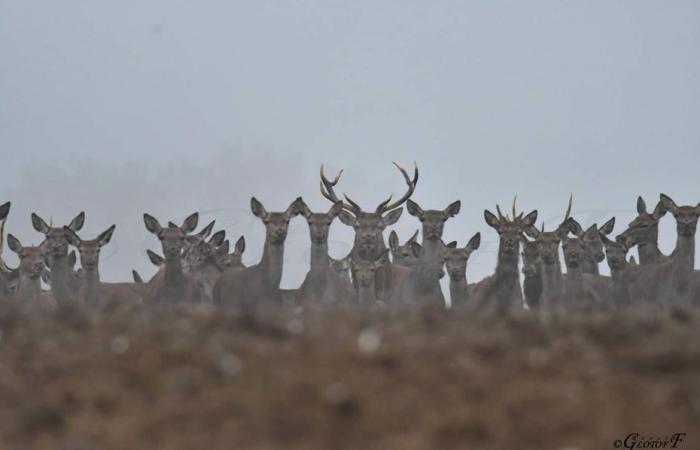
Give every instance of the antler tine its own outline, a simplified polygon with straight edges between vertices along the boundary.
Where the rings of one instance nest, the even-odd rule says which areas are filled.
[[[570,193],[568,203],[567,209],[565,215],[564,220],[567,220],[570,216],[572,205],[572,193]]]
[[[402,205],[404,202],[410,198],[414,191],[419,177],[419,173],[416,162],[414,160],[414,175],[412,180],[406,171],[402,166],[395,162],[393,162],[394,166],[400,171],[408,187],[407,192],[399,199],[391,204],[391,196],[385,201],[379,204],[376,209],[376,213],[382,213],[386,211],[392,210]]]
[[[361,210],[361,207],[355,202],[345,193],[344,192],[344,197],[347,201],[352,207],[353,208],[359,211]]]
[[[339,170],[334,179],[331,181],[325,176],[323,163],[320,167],[320,190],[323,196],[334,203],[342,202],[344,209],[354,213],[361,211],[361,208],[355,203],[346,203],[339,198],[334,191],[334,187],[338,182],[343,173],[343,169]]]
[[[516,207],[517,193],[514,197],[512,207],[512,211],[513,219],[515,220],[517,215],[516,211]]]
[[[503,219],[505,217],[502,214],[501,209],[500,211],[500,207],[497,203],[496,208],[497,212],[499,217],[499,219]]]
[[[414,233],[409,240],[410,241],[411,241],[415,240],[418,236],[419,230],[417,229]]]

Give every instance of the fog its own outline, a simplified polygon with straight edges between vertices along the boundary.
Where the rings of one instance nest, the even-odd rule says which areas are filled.
[[[390,162],[417,163],[422,175],[413,198],[424,208],[442,208],[460,198],[463,211],[446,225],[445,240],[464,244],[477,230],[482,232],[482,248],[472,256],[467,277],[474,282],[494,270],[497,234],[483,222],[484,208],[509,207],[515,193],[521,210],[538,209],[542,221],[551,226],[562,216],[569,192],[574,194],[574,215],[585,226],[617,216],[616,234],[632,218],[637,195],[643,195],[651,208],[663,191],[683,205],[700,202],[698,171],[700,140],[700,3],[692,1],[516,1],[270,2],[201,1],[101,2],[68,0],[60,2],[0,2],[0,202],[14,202],[5,228],[25,243],[39,243],[43,237],[32,229],[28,215],[33,211],[56,224],[65,224],[82,209],[88,214],[82,236],[93,237],[114,223],[117,229],[100,265],[103,280],[129,280],[132,267],[147,276],[156,271],[145,256],[145,248],[161,250],[143,225],[142,214],[147,211],[166,223],[200,210],[201,226],[214,218],[233,240],[243,233],[249,244],[243,261],[254,264],[260,257],[265,228],[249,212],[250,197],[255,195],[269,211],[285,209],[300,194],[314,210],[327,210],[331,204],[319,194],[318,168],[323,161],[329,172],[346,169],[337,189],[371,209],[391,193],[400,196],[406,186]],[[290,225],[283,287],[298,287],[308,267],[308,229],[300,217]],[[331,229],[331,254],[342,257],[350,248],[353,231],[338,221]],[[675,223],[663,218],[660,244],[669,253],[675,244]],[[395,228],[404,241],[420,224],[406,211]],[[14,267],[17,258],[6,248],[3,258]]]

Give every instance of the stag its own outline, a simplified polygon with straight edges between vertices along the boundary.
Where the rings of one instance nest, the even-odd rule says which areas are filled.
[[[403,211],[401,205],[408,200],[414,191],[418,180],[418,167],[414,164],[414,175],[412,179],[404,168],[394,163],[403,176],[408,188],[402,197],[396,201],[392,202],[392,196],[382,202],[376,207],[374,212],[365,211],[345,193],[343,201],[336,194],[334,189],[344,171],[340,170],[332,181],[326,178],[322,164],[320,172],[321,180],[320,187],[322,195],[333,203],[342,202],[343,208],[339,215],[341,222],[355,230],[354,244],[351,253],[353,281],[358,290],[355,268],[360,266],[356,262],[362,260],[373,264],[377,262],[380,255],[384,255],[381,266],[374,270],[376,295],[379,300],[386,301],[392,298],[393,292],[408,273],[408,269],[390,262],[387,256],[388,250],[384,242],[383,233],[386,228],[397,222]]]
[[[474,306],[481,309],[487,308],[502,312],[512,308],[521,308],[523,304],[518,268],[520,243],[524,231],[533,225],[537,218],[537,209],[523,217],[523,212],[516,216],[516,199],[513,203],[513,217],[503,216],[497,204],[498,217],[488,210],[484,210],[484,217],[487,224],[496,230],[499,235],[499,246],[496,269],[494,274],[482,280],[475,286],[474,295]]]
[[[404,244],[400,244],[398,234],[393,229],[389,235],[389,243],[392,259],[392,263],[407,267],[411,267],[415,265],[418,259],[418,255],[414,253],[415,246],[412,244],[416,241],[419,231],[418,229]]]
[[[472,253],[479,248],[481,239],[479,231],[469,241],[464,248],[456,248],[456,242],[451,243],[443,247],[441,251],[444,262],[450,281],[449,287],[450,293],[451,306],[456,307],[468,305],[470,298],[470,291],[474,287],[468,285],[466,273],[468,260]]]
[[[262,221],[266,228],[266,234],[262,258],[258,264],[247,268],[230,269],[224,272],[216,283],[214,290],[214,302],[221,305],[249,307],[255,304],[262,304],[281,305],[283,301],[279,286],[282,275],[284,252],[284,248],[290,220],[300,213],[301,198],[297,198],[284,212],[267,212],[264,207],[254,196],[251,200],[251,209],[254,215]]]
[[[74,276],[72,269],[69,265],[68,260],[68,241],[63,227],[53,227],[46,223],[41,217],[32,212],[31,218],[34,229],[47,237],[42,245],[47,249],[49,257],[48,264],[51,271],[51,290],[56,301],[60,304],[74,301],[75,297],[80,286],[80,280]],[[80,212],[70,223],[67,227],[76,233],[81,230],[84,224],[85,218],[85,212]]]
[[[306,219],[309,229],[311,243],[310,258],[310,268],[301,286],[299,295],[302,303],[312,305],[326,305],[336,303],[345,303],[350,294],[342,277],[331,266],[331,262],[328,252],[328,241],[330,227],[333,221],[343,209],[343,205],[339,202],[334,204],[327,213],[313,213],[302,200],[300,204],[300,212]]]
[[[444,245],[442,239],[445,222],[459,213],[461,205],[459,200],[452,203],[443,210],[424,210],[416,203],[409,199],[406,204],[408,212],[421,221],[423,239],[420,249],[415,242],[413,252],[419,255],[418,261],[410,270],[409,274],[402,282],[394,293],[395,298],[394,303],[403,302],[408,304],[427,303],[437,303],[444,306],[445,300],[439,282],[440,278],[444,275],[443,268],[442,249]]]
[[[192,301],[197,302],[201,301],[203,296],[202,287],[192,275],[184,271],[182,261],[184,248],[190,243],[196,242],[196,238],[187,234],[196,228],[199,217],[197,212],[184,219],[182,226],[177,226],[171,222],[166,229],[162,227],[157,219],[148,214],[144,214],[144,222],[147,230],[156,236],[160,241],[165,258],[163,276],[154,277],[148,284],[148,292],[146,296],[147,301],[156,304],[187,302]]]

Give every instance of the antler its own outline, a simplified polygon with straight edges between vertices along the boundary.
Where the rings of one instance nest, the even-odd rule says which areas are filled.
[[[334,187],[338,182],[343,172],[342,168],[331,182],[324,174],[324,165],[322,164],[320,168],[320,190],[323,196],[334,203],[342,202],[343,208],[355,214],[361,212],[361,207],[346,195],[344,196],[347,202],[340,199],[334,191]]]
[[[564,221],[568,219],[570,216],[572,205],[572,193],[570,193],[568,203],[567,209],[565,214]]]
[[[415,190],[419,175],[417,165],[414,161],[414,174],[413,179],[410,178],[406,170],[402,166],[395,162],[393,163],[399,170],[403,176],[408,188],[407,192],[398,200],[392,203],[390,203],[392,199],[392,194],[389,198],[378,205],[375,212],[381,214],[381,213],[395,209],[403,204],[407,200],[408,200]]]

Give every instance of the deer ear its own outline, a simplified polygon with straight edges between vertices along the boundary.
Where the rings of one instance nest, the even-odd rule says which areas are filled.
[[[423,252],[423,250],[422,246],[418,243],[414,241],[410,242],[410,247],[413,254],[417,258],[421,256]]]
[[[217,232],[210,238],[210,239],[208,243],[212,246],[217,247],[221,246],[225,239],[225,234],[226,236],[225,230],[221,230]]]
[[[664,207],[661,201],[659,202],[658,202],[652,214],[655,219],[658,220],[663,217],[666,213],[667,211]]]
[[[50,286],[51,284],[51,272],[45,268],[44,268],[41,273],[41,278],[44,283]]]
[[[421,218],[423,215],[423,211],[417,203],[410,199],[408,199],[406,203],[407,211],[408,209],[409,214],[415,217]]]
[[[458,200],[448,205],[448,207],[444,210],[444,214],[449,217],[453,217],[457,215],[460,211],[461,207],[461,202],[462,201]]]
[[[339,218],[342,223],[346,225],[351,227],[355,227],[356,225],[356,218],[348,212],[344,210],[342,210],[339,214]]]
[[[640,195],[637,200],[637,210],[638,214],[645,214],[647,211],[646,204],[642,197]]]
[[[197,235],[204,239],[205,238],[209,236],[212,231],[216,221],[212,220],[208,225],[201,230],[200,231]]]
[[[189,216],[183,221],[183,225],[179,228],[185,233],[188,234],[194,231],[197,226],[199,218],[198,211]]]
[[[230,248],[230,244],[229,240],[226,240],[222,243],[216,249],[216,254],[218,257],[222,257],[227,256]]]
[[[615,222],[615,217],[613,217],[610,219],[599,228],[599,232],[604,235],[609,235],[614,230]]]
[[[498,231],[500,228],[500,219],[494,215],[494,214],[487,210],[484,210],[484,217],[487,224]]]
[[[77,261],[77,256],[75,251],[70,251],[69,255],[68,256],[68,264],[70,268],[73,268],[75,265]]]
[[[164,258],[150,250],[147,250],[147,254],[151,263],[159,267],[166,263],[165,262]]]
[[[19,240],[12,235],[13,234],[8,234],[7,239],[9,248],[14,252],[18,254],[22,252],[23,248]]]
[[[598,231],[597,224],[592,224],[589,228],[585,230],[584,235],[587,239],[593,239],[597,238],[599,234]]]
[[[470,239],[465,247],[465,249],[471,252],[477,250],[480,246],[481,237],[479,232],[478,232]]]
[[[234,248],[234,252],[241,254],[245,251],[246,245],[245,239],[242,235],[237,241],[235,244]]]
[[[143,280],[139,273],[135,270],[132,270],[132,275],[134,282],[134,283],[141,284],[145,282]]]
[[[77,234],[70,228],[67,226],[63,226],[64,235],[69,244],[79,248],[81,241],[81,240]]]
[[[158,234],[163,230],[157,219],[150,215],[145,212],[143,216],[145,225],[147,230],[153,234]]]
[[[382,217],[382,223],[384,228],[385,228],[394,224],[398,221],[403,212],[403,208],[398,208],[391,211]]]
[[[35,230],[44,234],[48,233],[50,228],[46,222],[40,217],[35,213],[31,213],[31,218],[32,224]]]
[[[85,214],[84,212],[80,212],[70,223],[68,226],[71,230],[76,232],[81,230],[84,225],[85,219]]]
[[[293,201],[290,205],[285,212],[285,216],[290,219],[300,214],[302,209],[302,205],[306,206],[303,201],[302,197],[299,197]]]
[[[613,243],[615,242],[611,240],[607,237],[607,235],[601,231],[599,231],[599,236],[604,245],[607,246]]]
[[[396,232],[397,231],[392,230],[389,235],[389,246],[392,252],[397,252],[398,250],[399,243],[398,236]]]
[[[312,213],[308,206],[306,204],[300,196],[297,202],[297,204],[298,212],[303,216],[308,219],[311,215]]]
[[[678,208],[674,201],[668,196],[662,193],[660,195],[660,202],[665,210],[668,211],[672,212],[673,214],[677,213]]]
[[[528,227],[527,227],[523,230],[526,235],[534,239],[538,238],[540,234],[540,231],[534,226],[530,226]]]
[[[10,211],[11,203],[7,202],[0,206],[0,220],[4,220],[8,215]]]
[[[328,216],[332,219],[331,220],[338,216],[343,209],[343,205],[342,201],[338,201],[340,202],[337,202],[332,206],[328,212]]]
[[[538,212],[539,211],[535,210],[525,216],[524,218],[520,219],[520,223],[522,227],[527,228],[525,227],[530,227],[534,225],[537,219]]]
[[[257,217],[263,220],[265,220],[268,214],[261,202],[260,202],[254,197],[252,197],[251,200],[250,204],[252,213]]]
[[[581,226],[576,220],[571,217],[570,217],[564,222],[565,226],[565,230],[569,231],[578,237],[581,237],[583,234],[583,230]]]
[[[100,246],[101,247],[109,243],[112,237],[114,230],[115,232],[116,225],[113,225],[101,234],[99,235],[97,239]]]

